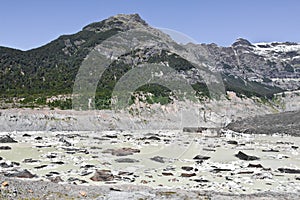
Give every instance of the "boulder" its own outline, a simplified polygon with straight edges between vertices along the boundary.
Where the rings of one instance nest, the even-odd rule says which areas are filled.
[[[139,160],[128,158],[121,158],[114,160],[119,163],[134,163],[139,162]]]
[[[296,169],[286,168],[278,168],[278,170],[282,173],[296,174],[300,174],[300,169]]]
[[[235,155],[236,157],[242,160],[251,161],[255,160],[259,160],[259,158],[255,156],[251,156],[244,153],[240,151],[239,150],[238,154]]]
[[[140,150],[139,149],[127,148],[122,148],[120,149],[108,149],[102,152],[103,153],[109,153],[116,156],[124,156],[133,155],[135,153],[140,153]]]
[[[210,159],[210,157],[206,156],[196,155],[198,156],[196,156],[192,159],[197,160],[203,160],[201,161],[206,160]]]
[[[25,178],[33,178],[37,176],[33,174],[26,169],[25,170],[19,171],[13,173],[9,173],[5,174],[5,176],[10,177]]]
[[[95,174],[90,178],[93,181],[112,181],[114,180],[114,176],[111,172],[110,170],[96,170]]]
[[[165,158],[164,158],[160,156],[157,156],[150,158],[150,160],[161,163],[165,163]]]
[[[1,136],[0,139],[0,143],[17,143],[17,141],[12,138],[8,135],[4,135],[6,136]]]

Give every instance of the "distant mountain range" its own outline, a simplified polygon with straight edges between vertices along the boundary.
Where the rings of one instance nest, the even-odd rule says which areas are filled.
[[[24,104],[30,103],[46,104],[46,98],[53,96],[71,94],[79,68],[88,55],[106,40],[119,34],[134,30],[141,30],[146,34],[153,35],[149,43],[139,44],[125,54],[121,54],[116,57],[111,57],[112,62],[107,68],[104,75],[98,83],[95,100],[97,108],[108,108],[113,88],[121,77],[131,69],[145,63],[162,63],[174,69],[187,80],[200,96],[209,97],[208,88],[196,69],[193,61],[200,63],[203,70],[210,70],[221,75],[226,90],[235,91],[238,95],[255,96],[266,98],[272,98],[273,94],[289,90],[300,90],[300,44],[287,42],[283,43],[262,43],[252,44],[244,39],[238,39],[229,47],[221,47],[215,44],[191,44],[181,45],[176,43],[166,34],[150,26],[137,14],[125,15],[121,14],[96,23],[89,24],[79,32],[71,35],[62,35],[57,39],[41,47],[27,51],[23,51],[0,46],[0,92],[2,99],[21,98]],[[146,84],[138,90],[154,93],[157,98],[153,101],[169,102],[169,88],[153,84]],[[102,49],[102,55],[109,55],[108,50]]]

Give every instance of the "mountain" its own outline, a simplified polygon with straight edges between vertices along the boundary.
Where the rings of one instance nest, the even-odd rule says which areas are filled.
[[[99,22],[93,23],[86,26],[79,32],[71,35],[64,35],[41,47],[26,51],[22,51],[4,47],[0,47],[0,92],[3,102],[10,103],[17,103],[17,106],[39,104],[47,104],[52,107],[70,108],[71,98],[65,98],[64,103],[59,100],[48,101],[47,99],[52,96],[72,94],[74,85],[82,64],[94,52],[100,52],[102,56],[109,57],[110,61],[97,85],[95,103],[97,108],[109,108],[113,91],[119,80],[132,69],[144,64],[158,64],[167,66],[173,69],[190,84],[200,98],[211,98],[210,87],[205,80],[211,73],[217,73],[222,79],[225,90],[235,91],[238,95],[255,96],[266,98],[272,98],[275,93],[291,90],[296,90],[300,88],[300,45],[295,43],[262,43],[252,44],[244,39],[239,39],[229,47],[221,47],[215,44],[191,44],[181,45],[176,43],[166,34],[148,25],[138,14],[128,15],[120,14]],[[171,89],[157,84],[145,84],[137,90],[155,94],[148,102],[167,103],[171,101]],[[174,80],[175,76],[168,74],[165,79]],[[135,37],[139,38],[139,41],[135,41]],[[133,45],[127,50],[128,45]],[[125,38],[130,36],[130,40]],[[111,41],[112,37],[116,41]]]

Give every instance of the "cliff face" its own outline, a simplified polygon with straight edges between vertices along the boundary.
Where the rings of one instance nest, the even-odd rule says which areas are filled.
[[[229,47],[220,47],[214,44],[202,44],[198,45],[188,44],[187,46],[192,49],[198,51],[199,55],[204,57],[214,62],[214,68],[222,73],[243,78],[244,79],[261,83],[267,85],[272,85],[277,86],[285,90],[294,90],[299,88],[300,84],[300,44],[287,42],[283,43],[273,42],[275,43],[262,43],[252,44],[248,41],[244,39],[239,39]]]

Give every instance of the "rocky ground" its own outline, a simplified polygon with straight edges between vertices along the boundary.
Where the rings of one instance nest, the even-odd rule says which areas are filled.
[[[239,132],[255,134],[272,134],[276,133],[283,134],[287,134],[296,136],[300,136],[300,111],[296,111],[292,112],[287,112],[274,114],[270,114],[262,116],[257,116],[241,120],[236,121],[229,124],[227,127],[232,130]]]
[[[165,131],[114,131],[92,132],[2,132],[0,139],[0,164],[2,187],[1,192],[4,199],[30,198],[43,199],[65,199],[76,198],[99,199],[180,199],[184,198],[195,199],[239,199],[243,195],[248,198],[254,198],[274,199],[274,194],[277,198],[298,199],[300,188],[300,175],[299,144],[300,138],[284,135],[245,135],[230,131],[224,131],[220,134],[207,130],[200,133],[185,132],[171,130]]]

